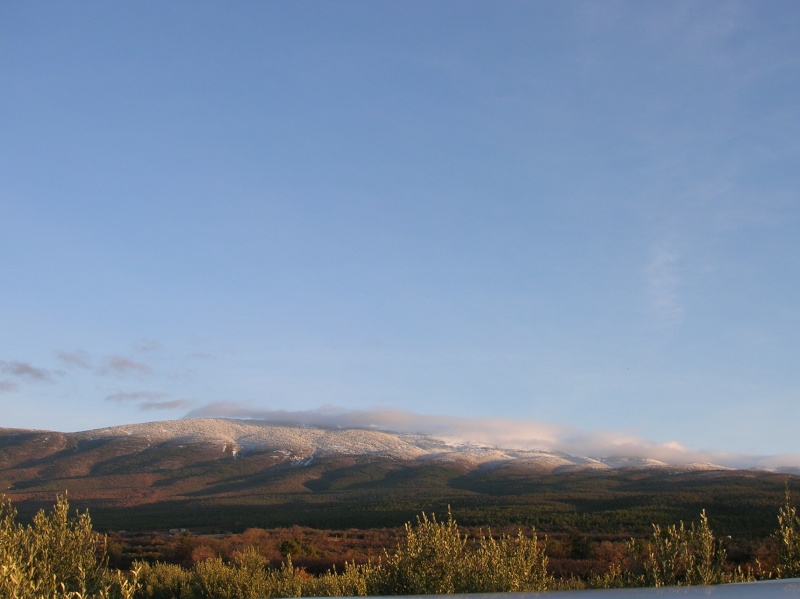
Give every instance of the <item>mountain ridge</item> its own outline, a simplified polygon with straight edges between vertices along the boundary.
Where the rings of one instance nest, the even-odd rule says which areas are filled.
[[[485,467],[494,463],[514,461],[554,472],[561,470],[638,468],[661,468],[675,470],[733,470],[727,467],[709,462],[673,464],[650,458],[623,455],[607,456],[574,456],[556,450],[504,448],[468,442],[458,442],[428,434],[401,433],[374,428],[343,428],[287,424],[267,421],[223,418],[200,418],[161,421],[106,427],[70,433],[31,429],[0,429],[0,434],[35,434],[56,435],[79,442],[91,442],[99,440],[146,439],[149,447],[156,443],[220,444],[220,453],[235,458],[251,453],[268,451],[283,452],[299,461],[325,456],[362,456],[375,455],[410,461],[434,460],[465,463]],[[136,452],[146,449],[136,446]]]
[[[451,505],[465,522],[492,525],[519,523],[554,530],[569,526],[601,527],[606,530],[645,530],[663,513],[665,521],[689,520],[703,508],[716,506],[730,517],[730,529],[753,527],[768,530],[771,511],[753,512],[752,505],[779,506],[786,480],[797,486],[799,477],[764,471],[723,469],[715,464],[671,465],[653,460],[621,456],[598,459],[542,450],[499,448],[483,444],[457,442],[428,435],[369,429],[338,429],[249,420],[189,419],[109,427],[70,433],[23,429],[0,429],[0,492],[29,516],[66,490],[74,506],[91,509],[92,516],[103,529],[146,529],[190,527],[233,529],[301,525],[329,528],[400,526],[421,511],[441,513]]]

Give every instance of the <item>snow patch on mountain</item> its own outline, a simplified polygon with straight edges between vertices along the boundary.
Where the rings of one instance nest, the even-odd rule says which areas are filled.
[[[720,470],[728,468],[707,462],[673,466],[658,460],[625,456],[597,457],[573,456],[545,450],[504,449],[487,445],[439,438],[432,435],[400,433],[370,429],[351,428],[346,429],[299,426],[253,420],[213,419],[187,419],[110,427],[75,433],[79,439],[119,438],[147,439],[149,445],[166,442],[181,443],[212,443],[231,453],[231,457],[245,456],[249,453],[269,451],[282,453],[300,465],[325,456],[354,456],[377,455],[407,461],[426,460],[457,462],[474,465],[495,466],[512,463],[546,471],[603,470],[613,468],[635,468],[639,469],[668,468],[683,470]]]

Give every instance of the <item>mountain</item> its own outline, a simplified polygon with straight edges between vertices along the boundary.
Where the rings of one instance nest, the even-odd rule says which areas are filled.
[[[476,444],[448,442],[429,435],[417,435],[367,429],[330,429],[246,420],[216,419],[188,419],[119,426],[73,433],[29,430],[0,429],[0,470],[14,469],[15,475],[9,479],[14,485],[32,474],[48,477],[55,475],[85,476],[124,471],[129,472],[174,470],[192,463],[259,457],[273,465],[309,466],[315,459],[340,457],[383,458],[408,462],[432,461],[457,463],[466,468],[490,468],[511,462],[541,471],[550,472],[618,468],[661,468],[699,470],[726,470],[722,466],[711,464],[670,465],[653,459],[614,456],[603,458],[579,457],[541,450],[506,449]]]
[[[210,526],[236,527],[284,525],[298,523],[328,527],[397,525],[422,510],[459,506],[478,521],[491,513],[496,521],[525,521],[540,525],[563,521],[560,511],[577,518],[581,511],[642,520],[623,526],[648,526],[646,511],[631,510],[630,505],[660,505],[663,510],[699,509],[704,490],[727,489],[729,502],[778,501],[787,475],[749,471],[731,471],[714,464],[669,465],[662,462],[628,456],[599,457],[571,456],[556,452],[510,449],[451,442],[428,435],[403,434],[369,429],[330,429],[246,420],[193,419],[120,426],[73,433],[0,428],[0,488],[23,513],[52,503],[55,494],[67,490],[74,505],[91,508],[93,518],[108,526],[137,527]],[[681,493],[677,503],[670,498],[672,493]]]

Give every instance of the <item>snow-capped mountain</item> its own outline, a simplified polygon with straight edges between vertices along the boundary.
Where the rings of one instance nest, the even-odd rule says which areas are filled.
[[[188,419],[119,426],[74,433],[70,436],[79,441],[116,440],[128,438],[139,444],[146,441],[148,447],[163,443],[204,444],[217,446],[220,452],[235,457],[261,452],[280,452],[299,461],[331,456],[380,456],[406,461],[433,460],[487,466],[512,461],[547,471],[622,468],[662,468],[700,470],[726,470],[723,466],[710,463],[679,465],[671,465],[661,461],[633,456],[588,457],[541,450],[501,448],[478,444],[448,441],[429,435],[411,434],[369,429],[343,429],[297,426],[250,420],[212,419]]]
[[[714,489],[724,489],[734,508],[769,487],[779,504],[787,474],[729,469],[707,463],[674,465],[636,456],[574,456],[555,451],[496,447],[423,435],[359,428],[325,428],[250,420],[192,419],[110,427],[74,433],[0,428],[0,493],[29,511],[51,504],[56,494],[66,492],[81,508],[88,507],[108,526],[150,528],[182,526],[285,526],[301,522],[318,527],[397,526],[417,512],[452,505],[494,518],[498,513],[514,522],[537,518],[554,526],[563,526],[565,504],[574,514],[587,509],[600,511],[615,527],[640,513],[629,505],[659,510],[673,493],[677,503],[698,497],[697,511],[705,507],[704,498]]]

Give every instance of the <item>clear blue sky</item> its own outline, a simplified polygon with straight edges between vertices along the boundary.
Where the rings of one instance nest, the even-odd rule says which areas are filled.
[[[797,1],[728,2],[434,2],[2,2],[0,15],[0,426],[72,430],[209,413],[263,410],[402,410],[419,415],[542,423],[589,435],[626,435],[657,444],[676,442],[687,448],[759,455],[800,454],[800,11]]]

